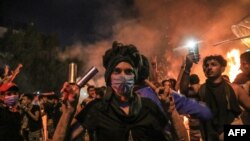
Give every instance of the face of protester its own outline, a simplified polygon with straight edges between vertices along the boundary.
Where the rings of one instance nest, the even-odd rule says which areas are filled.
[[[94,98],[96,98],[96,95],[95,88],[90,88],[88,91],[89,97]]]
[[[17,92],[8,91],[4,92],[4,99],[3,99],[5,104],[8,106],[13,106],[18,102],[19,98],[18,92]]]
[[[163,87],[174,89],[173,86],[170,81],[165,81]]]
[[[210,79],[215,79],[221,76],[222,72],[223,73],[225,69],[225,67],[224,67],[217,61],[213,59],[212,60],[208,60],[204,65],[203,63],[203,70],[205,75],[208,79],[212,78]]]
[[[22,104],[27,106],[28,105],[32,102],[32,101],[25,96],[22,98]]]
[[[121,62],[119,63],[118,63],[112,72],[111,77],[111,86],[115,92],[115,94],[119,96],[124,100],[128,100],[132,90],[132,88],[134,85],[134,79],[135,75],[134,73],[134,69],[129,63],[125,62]]]
[[[244,72],[246,75],[250,75],[250,63],[247,62],[243,60],[242,59],[240,63],[241,63],[240,69],[242,70],[243,74]]]

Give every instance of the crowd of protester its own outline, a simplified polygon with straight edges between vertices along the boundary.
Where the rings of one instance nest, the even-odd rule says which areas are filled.
[[[145,56],[133,45],[125,45],[121,43],[114,42],[111,48],[106,51],[103,57],[103,65],[105,69],[104,75],[106,86],[99,87],[92,85],[86,85],[87,89],[88,97],[79,102],[80,88],[76,85],[65,82],[60,95],[53,93],[45,93],[41,94],[33,93],[23,93],[18,86],[13,81],[17,74],[12,72],[8,66],[3,66],[0,70],[0,139],[7,141],[47,141],[51,140],[56,141],[70,140],[87,141],[178,141],[223,141],[224,137],[223,133],[225,124],[230,124],[241,125],[250,123],[250,99],[249,95],[250,79],[250,53],[248,50],[240,55],[242,73],[232,82],[223,73],[227,65],[227,61],[220,55],[214,55],[206,56],[203,60],[202,68],[206,78],[205,83],[200,84],[200,77],[196,74],[192,74],[192,66],[196,64],[193,54],[187,54],[185,62],[180,69],[176,68],[179,73],[178,78],[158,78],[157,73],[157,62],[154,60],[150,60]],[[188,128],[184,124],[184,118],[188,117]],[[65,95],[69,96],[68,99],[63,99]]]

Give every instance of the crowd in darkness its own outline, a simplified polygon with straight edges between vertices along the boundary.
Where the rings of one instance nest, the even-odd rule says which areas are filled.
[[[18,85],[13,82],[14,78],[17,77],[18,72],[10,70],[8,66],[3,66],[0,70],[0,139],[7,141],[47,141],[51,140],[56,141],[72,140],[93,141],[201,141],[224,141],[224,124],[230,124],[239,125],[246,124],[250,124],[250,99],[249,95],[250,81],[250,52],[247,51],[241,54],[240,59],[242,73],[240,73],[232,83],[227,76],[222,75],[227,65],[227,61],[220,55],[212,55],[204,57],[202,66],[206,79],[205,83],[201,84],[198,74],[192,74],[192,66],[197,64],[197,56],[191,53],[186,55],[185,64],[173,71],[179,72],[178,78],[171,78],[163,80],[157,76],[157,62],[154,60],[150,60],[137,49],[137,47],[131,44],[126,45],[115,41],[102,57],[105,70],[104,76],[106,84],[105,86],[99,87],[92,85],[86,85],[87,89],[88,97],[79,103],[80,87],[75,84],[65,82],[61,90],[60,96],[54,93],[46,93],[38,95],[33,93],[22,93]],[[188,117],[189,121],[188,128],[183,124],[183,116]],[[202,58],[198,57],[198,61]]]

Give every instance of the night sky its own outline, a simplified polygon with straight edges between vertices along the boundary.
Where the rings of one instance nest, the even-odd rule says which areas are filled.
[[[167,64],[169,70],[165,75],[171,77],[177,77],[178,73],[175,68],[180,68],[183,59],[186,54],[184,49],[178,52],[173,52],[173,49],[182,45],[189,37],[194,37],[201,41],[199,49],[202,57],[216,53],[226,57],[228,52],[234,49],[238,49],[242,52],[249,48],[239,40],[219,45],[215,47],[214,44],[224,40],[231,39],[236,37],[232,31],[231,26],[240,24],[246,16],[250,16],[250,0],[0,0],[0,25],[11,26],[15,24],[19,25],[33,23],[42,33],[54,33],[58,35],[62,46],[67,46],[64,52],[58,55],[64,60],[71,57],[77,57],[82,60],[88,60],[85,66],[90,68],[94,63],[98,68],[102,68],[102,64],[101,57],[104,53],[106,49],[110,47],[114,40],[127,44],[134,44],[143,54],[149,58],[160,56],[158,59]],[[193,67],[193,71],[204,77],[200,64]]]
[[[125,19],[133,17],[136,13],[133,8],[133,0],[1,0],[0,4],[1,8],[0,17],[0,25],[9,26],[17,25],[18,26],[27,24],[32,23],[38,28],[38,30],[44,33],[55,33],[59,36],[60,42],[64,45],[71,44],[77,41],[81,41],[86,43],[90,43],[101,40],[110,38],[112,35],[112,27],[116,22],[117,18],[121,19]]]

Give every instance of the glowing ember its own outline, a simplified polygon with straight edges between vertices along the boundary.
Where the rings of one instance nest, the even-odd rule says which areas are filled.
[[[227,59],[229,70],[227,75],[229,76],[231,83],[234,80],[237,75],[238,74],[242,71],[238,68],[240,68],[240,51],[237,49],[232,49],[231,51],[227,53]]]

